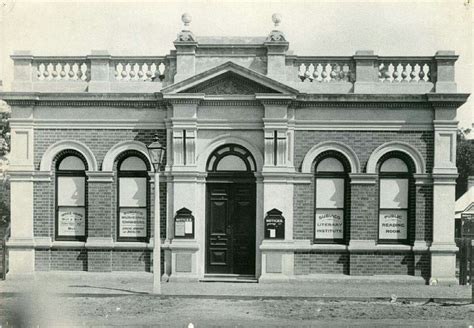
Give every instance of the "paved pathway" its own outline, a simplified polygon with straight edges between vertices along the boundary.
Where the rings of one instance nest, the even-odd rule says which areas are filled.
[[[216,282],[190,282],[186,283],[168,282],[162,283],[162,294],[168,296],[209,297],[264,298],[344,298],[357,300],[362,299],[389,298],[395,294],[398,298],[421,299],[453,299],[466,300],[471,297],[471,287],[454,285],[450,286],[425,286],[417,280],[407,280],[391,276],[367,277],[350,279],[346,278],[341,279],[330,276],[323,276],[318,279],[311,281],[298,281],[286,283],[238,283]],[[8,276],[7,280],[0,282],[0,294],[6,295],[38,289],[52,293],[100,296],[110,296],[150,294],[154,280],[152,274],[131,272],[117,273],[63,272],[39,272],[31,275],[17,276]]]
[[[245,299],[250,298],[282,298],[335,299],[342,298],[358,300],[383,298],[387,299],[396,294],[398,299],[427,300],[431,298],[442,300],[455,299],[465,301],[471,299],[471,286],[427,286],[414,279],[401,278],[392,276],[341,278],[330,276],[322,276],[312,281],[300,281],[285,283],[237,283],[215,282],[196,282],[182,283],[170,282],[162,284],[162,292],[165,297],[203,297],[216,298],[220,297]],[[153,275],[149,273],[126,272],[122,273],[58,272],[39,272],[31,275],[13,276],[7,276],[7,281],[0,281],[0,295],[8,296],[17,293],[39,290],[54,293],[82,296],[101,296],[148,295],[152,290]]]

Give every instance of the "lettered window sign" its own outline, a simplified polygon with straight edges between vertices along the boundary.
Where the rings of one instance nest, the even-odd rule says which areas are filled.
[[[120,178],[119,185],[120,183],[120,196],[119,203],[120,207],[119,214],[119,237],[146,237],[147,233],[146,225],[147,221],[146,194],[146,178],[136,177],[128,177],[126,178]]]
[[[341,241],[344,237],[344,198],[345,176],[344,167],[338,159],[332,157],[328,157],[320,161],[316,167],[316,181],[315,210],[314,237],[316,241],[326,242],[329,241]]]
[[[380,173],[379,190],[379,241],[394,242],[406,242],[408,239],[408,219],[409,197],[410,171],[409,167],[404,159],[403,154],[391,153],[388,158],[382,162],[379,169]]]
[[[56,219],[56,237],[61,240],[83,240],[86,235],[86,205],[85,194],[86,184],[84,171],[85,167],[81,159],[75,156],[66,156],[58,163],[56,174],[56,200],[57,204]]]
[[[139,154],[131,154],[119,163],[118,178],[118,197],[117,232],[119,241],[147,241],[148,235],[148,230],[147,226],[148,220],[148,180],[147,165]]]

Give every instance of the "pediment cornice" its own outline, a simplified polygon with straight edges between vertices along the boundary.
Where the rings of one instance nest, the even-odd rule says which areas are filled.
[[[298,90],[245,67],[239,65],[232,62],[228,62],[215,67],[167,87],[161,90],[163,94],[194,93],[200,93],[225,95],[238,94],[273,93],[277,94],[282,93],[298,94]]]

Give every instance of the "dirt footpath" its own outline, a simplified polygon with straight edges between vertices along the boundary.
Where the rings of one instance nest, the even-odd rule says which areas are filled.
[[[396,301],[392,304],[389,300],[382,302],[365,302],[335,301],[329,302],[295,299],[270,300],[260,299],[249,300],[211,299],[178,297],[130,296],[108,297],[59,297],[46,295],[27,295],[20,297],[5,297],[0,300],[0,327],[36,326],[34,327],[73,326],[140,326],[187,327],[191,322],[195,328],[204,327],[367,327],[468,327],[474,324],[474,305],[460,303],[440,304],[432,302],[414,303]]]

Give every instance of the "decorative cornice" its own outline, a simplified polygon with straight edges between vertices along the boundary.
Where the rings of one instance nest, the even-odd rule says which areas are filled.
[[[415,108],[420,109],[431,109],[432,107],[429,103],[417,102],[397,102],[381,101],[373,102],[353,101],[347,102],[343,100],[337,101],[303,101],[297,100],[292,104],[296,109],[299,108],[315,107],[322,108],[320,107],[328,108],[326,107],[335,108],[366,108],[403,109],[411,109]]]
[[[289,122],[289,124],[294,124],[295,130],[324,130],[331,131],[336,130],[349,131],[428,131],[433,131],[433,124],[430,122],[422,122],[392,121],[375,121],[345,120],[294,120]]]
[[[96,119],[79,119],[75,120],[69,119],[12,119],[10,122],[10,127],[15,128],[53,129],[121,129],[132,130],[141,129],[141,130],[148,129],[165,129],[166,127],[164,121],[151,121],[131,120],[112,119],[114,120]]]
[[[205,99],[199,104],[202,106],[215,106],[224,107],[237,106],[258,107],[262,107],[262,105],[259,101],[255,100],[228,100],[224,99],[220,100],[211,100]]]
[[[299,91],[287,85],[270,78],[267,76],[259,73],[248,68],[241,66],[230,61],[193,76],[189,78],[164,88],[162,90],[163,94],[175,93],[187,90],[228,72],[232,72],[242,77],[243,78],[251,80],[256,83],[276,91],[284,93],[298,94]]]
[[[376,181],[377,181],[378,175],[376,174],[356,173],[351,173],[350,175],[349,173],[350,180],[350,184],[353,185],[375,185]]]
[[[457,108],[464,104],[467,100],[470,95],[466,93],[429,93],[425,95],[427,99],[433,108]]]
[[[166,105],[163,101],[160,93],[150,94],[145,94],[101,93],[34,93],[12,92],[0,93],[0,97],[11,106],[50,106],[73,107],[111,107],[144,108],[149,108],[166,109]]]
[[[87,171],[86,174],[88,178],[87,181],[91,183],[112,183],[114,180],[114,172],[112,171]]]

